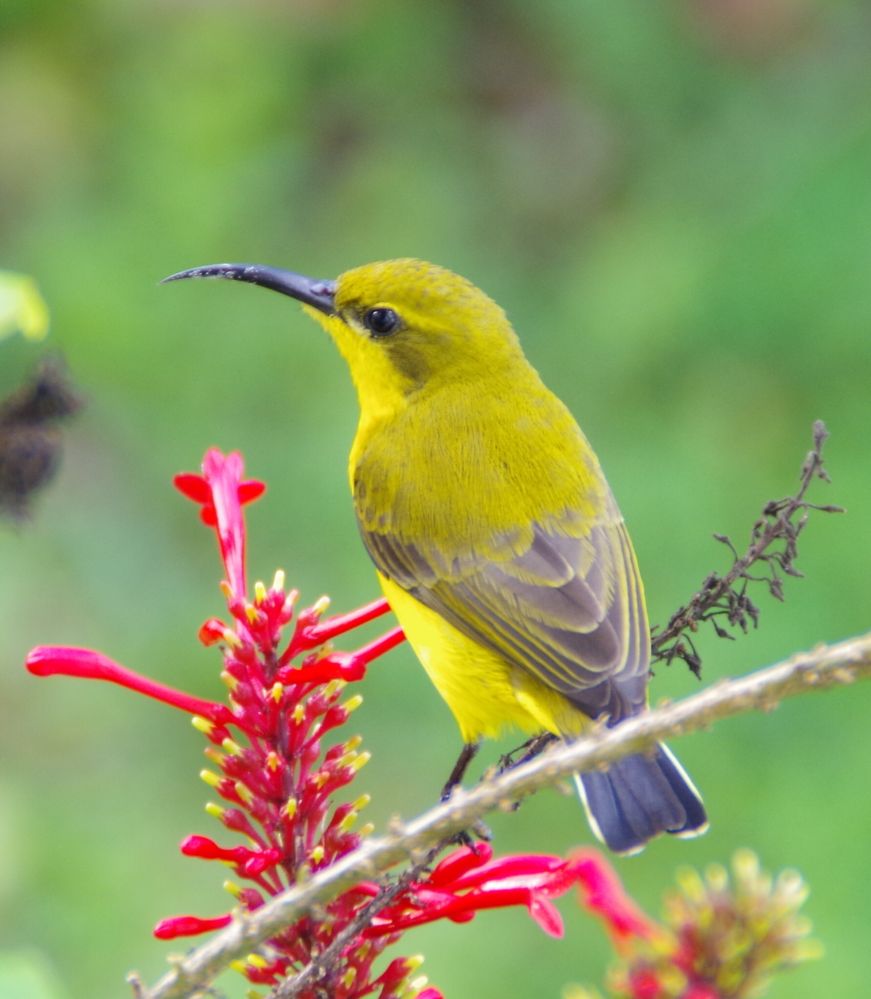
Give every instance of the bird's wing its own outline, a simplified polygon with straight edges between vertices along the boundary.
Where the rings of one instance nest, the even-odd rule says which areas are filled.
[[[379,571],[438,613],[467,636],[561,692],[592,718],[607,713],[613,722],[638,711],[644,704],[649,655],[647,616],[635,556],[617,507],[581,536],[564,533],[565,524],[533,524],[518,552],[518,535],[488,542],[485,553],[474,548],[450,558],[424,544],[400,540],[396,535],[362,528],[364,542]]]

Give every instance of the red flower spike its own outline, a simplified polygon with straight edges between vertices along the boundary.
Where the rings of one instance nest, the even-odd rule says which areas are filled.
[[[203,519],[215,527],[226,579],[222,587],[232,621],[210,618],[200,627],[199,641],[221,649],[223,677],[229,689],[229,706],[197,699],[130,672],[102,654],[81,649],[37,648],[28,656],[28,669],[41,676],[56,673],[109,680],[197,715],[193,723],[217,748],[206,752],[218,771],[204,772],[204,780],[231,805],[208,804],[207,811],[227,829],[246,837],[245,845],[222,846],[205,836],[189,836],[182,845],[184,855],[227,863],[246,884],[229,886],[241,910],[251,912],[302,877],[334,863],[358,847],[361,837],[350,828],[368,798],[359,796],[353,803],[335,803],[334,794],[352,781],[368,757],[356,736],[335,737],[361,699],[358,694],[348,698],[341,688],[365,675],[367,665],[405,639],[398,626],[351,652],[326,650],[323,644],[383,615],[389,608],[382,598],[352,612],[323,619],[325,600],[299,612],[293,637],[282,654],[282,633],[294,616],[296,593],[285,591],[283,573],[277,573],[271,589],[257,583],[252,596],[246,587],[244,504],[263,494],[263,484],[243,478],[242,457],[211,450],[205,456],[202,475],[177,475],[177,489],[200,506]],[[484,909],[521,904],[544,932],[558,937],[563,923],[551,901],[577,883],[584,886],[591,906],[625,931],[641,933],[647,923],[602,872],[592,853],[568,859],[544,855],[495,858],[487,844],[453,851],[422,881],[415,883],[378,914],[371,926],[345,947],[331,980],[336,999],[393,998],[418,990],[418,999],[443,999],[439,991],[414,978],[419,959],[396,959],[376,978],[372,967],[406,929],[439,919],[467,922]],[[271,985],[299,971],[325,950],[379,891],[379,885],[365,880],[325,905],[325,917],[306,916],[270,939],[267,960],[246,966],[249,979]],[[176,916],[160,922],[154,934],[168,940],[218,929],[232,921],[229,914],[211,918]]]
[[[166,940],[172,940],[180,937],[197,935],[226,927],[232,920],[231,914],[226,914],[218,917],[208,918],[202,918],[194,916],[183,916],[171,917],[163,920],[154,927],[153,934],[157,939]]]
[[[31,674],[43,677],[55,675],[61,675],[112,682],[194,715],[198,715],[218,725],[232,723],[235,719],[231,710],[225,705],[200,699],[150,679],[124,667],[108,657],[96,651],[72,647],[56,646],[37,646],[27,656],[26,667]]]

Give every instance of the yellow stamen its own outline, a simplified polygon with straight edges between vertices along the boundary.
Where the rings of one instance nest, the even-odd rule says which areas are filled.
[[[230,628],[225,628],[222,633],[223,641],[229,646],[237,649],[242,647],[243,643],[240,637]]]
[[[371,754],[368,750],[359,754],[350,764],[351,770],[358,771],[368,763],[371,758]]]
[[[214,730],[214,724],[206,718],[198,715],[194,715],[191,720],[191,723],[196,730],[206,735],[211,735]]]
[[[347,814],[339,824],[339,830],[342,832],[349,832],[359,817],[356,811],[352,810]]]

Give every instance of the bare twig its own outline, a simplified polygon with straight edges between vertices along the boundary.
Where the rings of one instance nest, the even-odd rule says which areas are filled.
[[[727,535],[714,534],[714,538],[729,548],[735,561],[724,577],[715,572],[710,574],[690,601],[675,612],[663,630],[653,629],[651,644],[652,662],[665,662],[667,666],[675,659],[683,660],[696,676],[700,678],[701,660],[691,636],[702,621],[709,621],[720,638],[735,638],[728,628],[746,631],[758,624],[759,609],[747,594],[749,583],[766,583],[772,597],[783,601],[783,575],[798,577],[803,575],[795,566],[797,540],[807,521],[809,511],[844,512],[841,507],[809,503],[804,497],[814,478],[830,481],[824,468],[822,450],[829,433],[821,420],[813,425],[813,446],[801,467],[799,488],[793,496],[767,502],[752,528],[749,545],[741,556]],[[749,574],[752,566],[757,574]]]
[[[317,983],[328,985],[326,979],[343,951],[370,923],[377,914],[401,895],[412,882],[416,881],[452,840],[447,836],[434,846],[402,874],[396,881],[387,885],[367,904],[357,914],[320,955],[295,976],[287,978],[276,986],[269,995],[269,999],[295,999],[306,989]]]
[[[455,792],[451,799],[404,824],[396,822],[387,834],[366,840],[361,847],[307,882],[294,887],[271,899],[260,909],[240,917],[205,944],[176,961],[173,968],[150,990],[131,976],[138,999],[169,999],[190,996],[205,988],[231,961],[242,958],[271,936],[360,881],[378,876],[400,862],[425,863],[426,852],[446,838],[468,828],[492,810],[510,808],[516,801],[571,774],[607,765],[626,755],[646,749],[659,740],[710,726],[716,720],[755,710],[771,711],[784,698],[806,691],[848,684],[871,675],[871,633],[801,654],[779,664],[735,680],[723,680],[682,701],[656,708],[611,728],[597,727],[592,733],[571,743],[560,743],[527,762],[469,790]]]

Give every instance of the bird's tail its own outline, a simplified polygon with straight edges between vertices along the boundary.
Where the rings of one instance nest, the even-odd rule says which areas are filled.
[[[638,853],[648,840],[664,831],[683,837],[692,837],[702,834],[707,827],[707,817],[700,795],[682,767],[665,745],[659,744],[653,754],[637,754],[618,760],[605,771],[593,771],[575,775],[575,782],[593,831],[611,850],[623,854]]]

